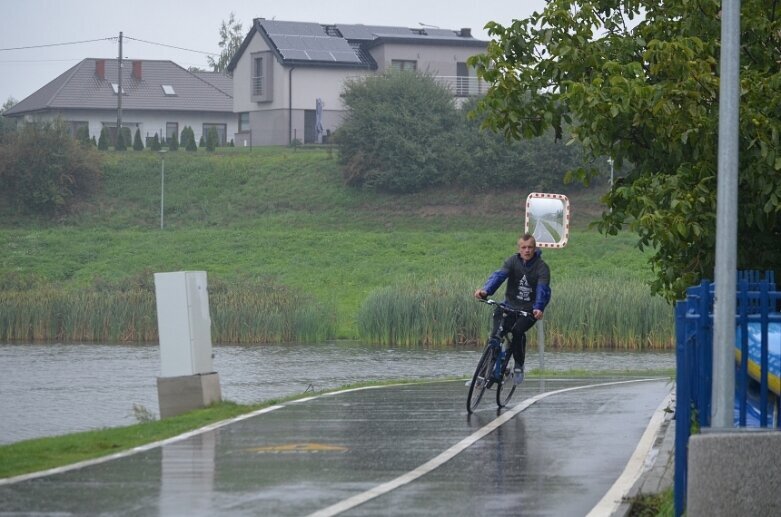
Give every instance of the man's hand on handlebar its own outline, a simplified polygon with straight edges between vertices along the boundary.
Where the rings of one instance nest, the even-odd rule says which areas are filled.
[[[543,319],[544,315],[543,311],[536,309],[535,308],[532,312],[533,316],[536,320],[540,320]]]
[[[481,289],[477,289],[474,294],[474,297],[478,299],[485,300],[488,295],[488,294],[485,290]]]

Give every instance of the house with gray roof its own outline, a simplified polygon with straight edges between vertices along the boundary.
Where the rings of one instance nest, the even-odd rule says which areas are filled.
[[[143,137],[153,137],[156,133],[162,138],[170,138],[175,132],[178,136],[186,125],[192,127],[197,141],[211,128],[215,128],[223,145],[238,131],[238,118],[233,112],[232,80],[224,74],[209,72],[191,72],[169,60],[125,60],[122,67],[121,90],[121,125],[130,128],[132,135],[138,128]],[[83,60],[32,94],[4,112],[4,116],[16,118],[19,123],[60,119],[65,120],[74,136],[80,127],[88,126],[90,136],[98,137],[105,126],[114,137],[118,121],[119,67],[117,59],[88,58]]]
[[[473,39],[470,29],[455,30],[338,24],[324,25],[318,23],[269,20],[257,18],[226,70],[233,76],[233,111],[238,114],[239,128],[235,137],[236,145],[284,145],[296,140],[306,143],[324,141],[340,125],[345,109],[340,96],[346,81],[393,69],[428,73],[450,88],[455,98],[460,99],[481,94],[486,89],[465,62],[470,56],[484,52],[488,42]]]

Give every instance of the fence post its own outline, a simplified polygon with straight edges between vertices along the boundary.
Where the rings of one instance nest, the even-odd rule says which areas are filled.
[[[687,456],[686,452],[690,430],[691,412],[691,391],[690,365],[687,360],[687,314],[689,303],[687,299],[676,302],[675,309],[676,331],[676,392],[674,466],[674,495],[675,517],[682,516],[685,506],[687,467]]]

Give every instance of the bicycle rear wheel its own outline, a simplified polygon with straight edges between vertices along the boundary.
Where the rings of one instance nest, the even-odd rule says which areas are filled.
[[[508,357],[507,357],[503,366],[501,380],[496,387],[496,401],[499,408],[505,407],[514,393],[516,388],[516,386],[513,381],[513,373],[515,362],[511,352],[508,349],[507,353]]]
[[[467,409],[468,413],[472,413],[477,408],[490,382],[491,368],[494,362],[495,350],[491,345],[486,346],[473,375],[472,381],[469,388],[467,399]]]

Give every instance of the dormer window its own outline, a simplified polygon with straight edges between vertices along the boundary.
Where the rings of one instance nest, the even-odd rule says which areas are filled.
[[[111,85],[113,92],[115,95],[118,94],[119,89],[119,85],[116,83],[111,83]],[[123,95],[127,95],[127,92],[126,92],[123,87],[122,92]]]
[[[161,84],[163,92],[167,96],[174,96],[177,94],[176,93],[172,85],[168,85],[164,84],[162,86]]]

